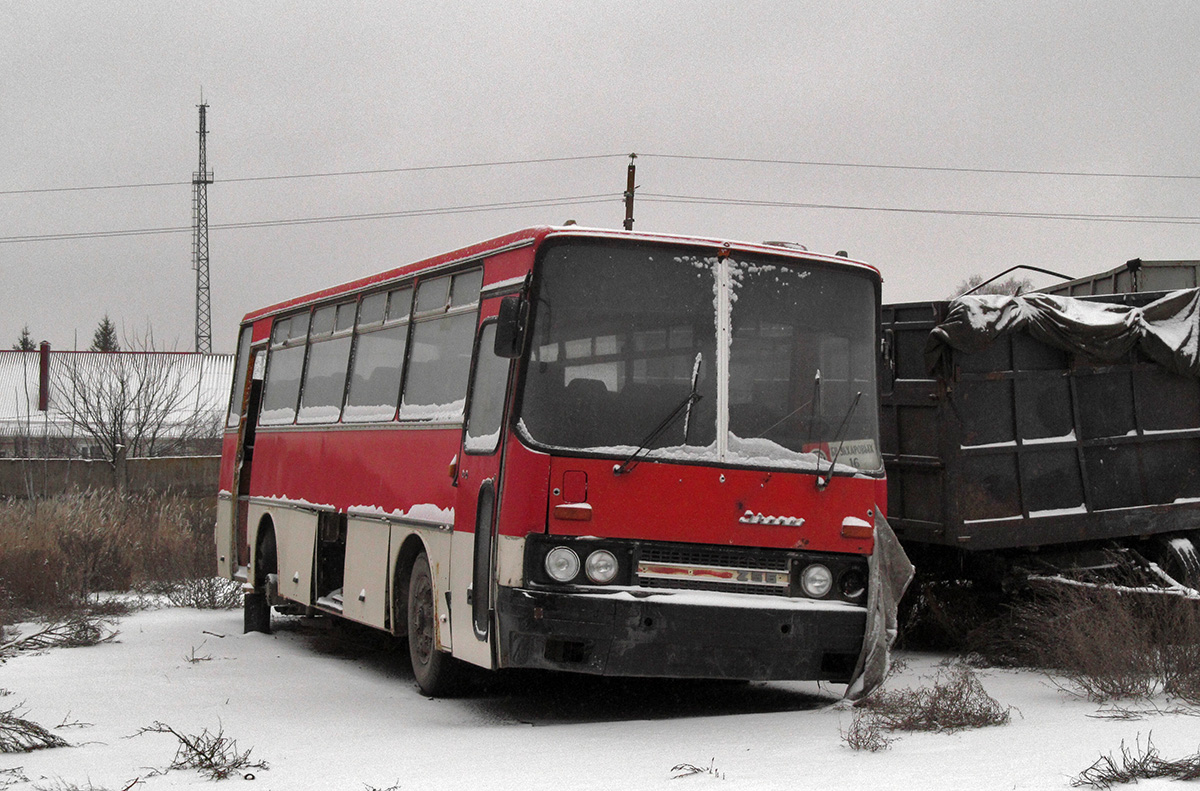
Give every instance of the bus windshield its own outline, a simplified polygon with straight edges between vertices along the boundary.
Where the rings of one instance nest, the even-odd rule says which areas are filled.
[[[875,374],[876,284],[866,271],[815,261],[738,252],[718,256],[714,250],[592,240],[563,240],[546,249],[538,270],[530,331],[532,336],[518,424],[527,441],[546,448],[622,457],[643,449],[644,458],[826,472],[835,459],[838,473],[880,472]]]

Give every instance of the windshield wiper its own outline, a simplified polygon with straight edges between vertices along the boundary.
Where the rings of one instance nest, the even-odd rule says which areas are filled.
[[[818,453],[817,460],[818,474],[816,480],[817,489],[823,489],[827,486],[832,475],[837,459],[840,454],[842,448],[841,441],[841,436],[861,398],[863,392],[858,390],[840,425],[832,443],[838,447],[832,456],[827,476],[820,475],[820,457]]]
[[[702,397],[697,391],[702,358],[702,353],[697,353],[693,368],[690,392],[641,442],[635,451],[621,465],[614,465],[614,474],[618,475],[630,472],[640,460],[637,456],[647,448],[682,415],[684,415],[684,444],[686,444],[689,427],[691,408]]]

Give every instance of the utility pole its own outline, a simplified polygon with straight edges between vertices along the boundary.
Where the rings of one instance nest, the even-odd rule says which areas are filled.
[[[194,195],[193,202],[194,231],[193,238],[193,267],[196,273],[195,318],[195,351],[201,353],[211,353],[211,317],[209,275],[209,257],[207,199],[207,185],[213,183],[213,173],[206,168],[206,107],[202,94],[199,109],[199,170],[193,174]]]
[[[629,155],[630,160],[627,171],[627,186],[624,194],[625,202],[625,217],[623,226],[626,231],[632,231],[634,222],[633,213],[635,186],[635,168],[636,152]]]

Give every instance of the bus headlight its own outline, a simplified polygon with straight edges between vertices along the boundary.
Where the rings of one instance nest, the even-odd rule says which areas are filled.
[[[610,552],[606,550],[596,550],[588,555],[585,565],[585,570],[588,578],[594,582],[602,584],[611,582],[617,574],[618,564],[616,557]]]
[[[840,582],[840,590],[843,598],[852,600],[860,597],[866,592],[867,582],[866,575],[861,571],[857,569],[851,569],[842,575]]]
[[[812,598],[822,598],[830,591],[833,581],[832,573],[825,565],[815,563],[806,567],[802,572],[800,582],[803,593]]]
[[[561,583],[569,582],[577,576],[580,569],[580,561],[578,555],[570,548],[563,546],[558,546],[548,552],[545,558],[544,567],[548,575],[554,580]]]

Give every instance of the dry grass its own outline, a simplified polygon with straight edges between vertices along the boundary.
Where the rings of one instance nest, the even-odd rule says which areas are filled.
[[[1111,754],[1100,757],[1095,763],[1073,779],[1071,784],[1076,787],[1085,786],[1106,789],[1117,784],[1136,782],[1143,779],[1168,778],[1178,780],[1189,780],[1200,779],[1200,751],[1184,758],[1171,761],[1162,758],[1148,736],[1144,748],[1140,742],[1140,737],[1134,749],[1130,749],[1123,741],[1118,755]]]
[[[853,749],[875,752],[885,749],[895,740],[887,734],[903,731],[949,732],[1007,724],[1011,718],[1011,708],[1003,706],[986,692],[974,671],[966,665],[957,664],[939,671],[932,686],[890,691],[881,688],[855,704],[855,716],[849,730],[842,733],[843,740]]]
[[[1120,700],[1145,700],[1162,693],[1194,705],[1200,704],[1200,602],[1158,593],[1127,593],[1104,588],[1054,584],[1039,590],[1029,600],[1014,606],[1004,633],[1005,653],[1022,664],[1045,668],[1054,674],[1068,690],[1097,702]]]
[[[110,491],[88,491],[34,501],[11,501],[0,503],[0,623],[16,621],[20,615],[61,613],[94,604],[94,594],[101,591],[126,591],[145,584],[211,577],[215,571],[215,551],[212,534],[214,502],[171,495],[123,495]]]

